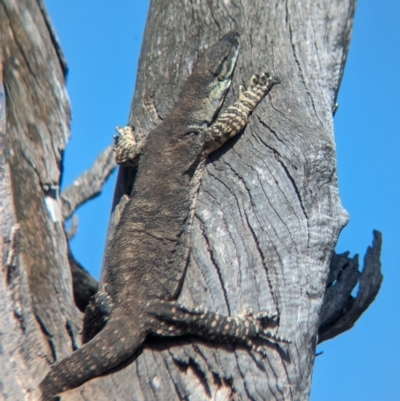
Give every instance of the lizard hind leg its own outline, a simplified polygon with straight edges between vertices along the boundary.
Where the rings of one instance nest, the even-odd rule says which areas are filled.
[[[107,294],[102,291],[98,291],[94,296],[92,296],[85,310],[83,325],[82,336],[82,340],[84,344],[91,340],[95,335],[103,329],[107,322],[111,314],[112,308],[112,300]]]
[[[217,342],[243,344],[261,353],[265,353],[262,343],[277,345],[287,355],[287,346],[291,341],[277,336],[272,333],[278,326],[279,320],[278,315],[265,310],[257,313],[248,310],[234,317],[223,315],[200,308],[188,308],[183,306],[176,302],[168,302],[157,300],[150,302],[146,305],[147,309],[147,313],[157,320],[158,324],[154,324],[155,330],[151,331],[151,334],[159,336],[178,336],[190,334],[197,335],[209,340]]]

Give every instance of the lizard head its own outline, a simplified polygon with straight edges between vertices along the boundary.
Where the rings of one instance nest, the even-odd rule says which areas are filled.
[[[181,93],[182,109],[185,109],[185,117],[188,127],[197,128],[203,128],[212,122],[219,109],[230,86],[235,65],[238,57],[239,45],[239,34],[236,32],[230,32],[222,37],[218,42],[211,46],[202,53],[194,64],[192,73],[188,78]]]
[[[230,32],[222,37],[218,42],[206,50],[199,59],[195,66],[201,70],[207,70],[219,82],[229,81],[230,82],[236,62],[238,56],[239,46],[239,34],[236,32]]]

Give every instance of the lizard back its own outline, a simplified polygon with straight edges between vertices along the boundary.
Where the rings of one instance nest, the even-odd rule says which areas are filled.
[[[149,134],[142,151],[135,183],[131,197],[126,205],[107,251],[105,262],[104,287],[106,292],[119,303],[134,298],[144,301],[156,298],[166,300],[173,299],[177,294],[184,275],[189,253],[189,236],[194,204],[198,187],[197,172],[202,169],[205,162],[203,145],[199,139],[199,133],[212,122],[230,85],[232,73],[236,62],[239,46],[237,33],[230,33],[222,38],[217,44],[206,50],[194,66],[193,71],[185,83],[174,108],[162,123]]]

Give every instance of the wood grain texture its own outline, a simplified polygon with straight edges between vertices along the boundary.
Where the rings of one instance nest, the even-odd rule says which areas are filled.
[[[250,307],[257,311],[266,307],[280,312],[280,327],[277,334],[291,339],[288,359],[274,348],[268,349],[266,358],[240,347],[207,343],[196,338],[166,341],[148,340],[138,356],[114,373],[93,381],[70,393],[71,399],[79,393],[119,400],[127,393],[135,400],[204,399],[300,400],[308,398],[321,309],[331,255],[340,232],[348,218],[338,194],[332,112],[341,80],[349,44],[355,1],[271,1],[267,2],[225,1],[216,3],[200,1],[187,2],[155,0],[151,3],[130,119],[136,130],[145,135],[162,121],[176,100],[182,83],[191,70],[195,54],[229,30],[238,30],[241,35],[241,49],[231,92],[225,104],[232,102],[239,88],[254,72],[267,71],[279,77],[282,82],[259,106],[244,133],[211,156],[204,175],[197,203],[193,230],[191,259],[179,301],[188,306],[201,305],[224,314],[235,314]],[[131,182],[123,180],[133,172],[125,168],[120,170],[117,196],[130,191]]]

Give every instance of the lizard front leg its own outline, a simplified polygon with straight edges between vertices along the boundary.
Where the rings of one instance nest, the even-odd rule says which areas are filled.
[[[115,127],[118,134],[114,136],[115,143],[114,145],[115,159],[118,164],[123,165],[136,165],[140,154],[144,145],[144,139],[139,137],[137,138],[135,134],[134,127],[130,125],[123,127]]]
[[[266,95],[274,85],[280,82],[277,77],[271,76],[267,73],[259,75],[253,75],[246,91],[241,85],[239,88],[239,99],[233,105],[229,106],[225,112],[207,129],[202,132],[200,140],[203,144],[206,156],[218,148],[228,140],[236,135],[244,129],[248,121],[249,116],[254,110],[258,104]]]

